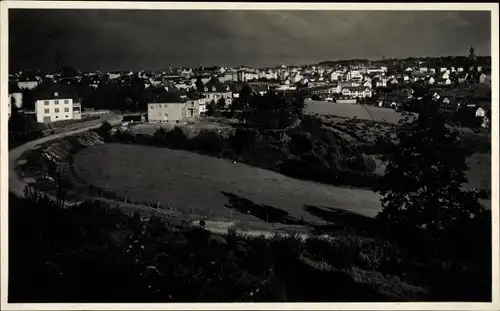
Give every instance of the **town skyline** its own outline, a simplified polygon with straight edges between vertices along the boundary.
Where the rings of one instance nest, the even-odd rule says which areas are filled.
[[[54,60],[59,51],[63,64],[85,71],[161,70],[171,67],[217,66],[236,67],[243,65],[257,68],[278,66],[282,64],[297,66],[344,59],[358,59],[379,60],[383,58],[466,56],[473,45],[477,55],[490,56],[490,12],[405,11],[401,12],[378,11],[181,11],[51,10],[12,10],[9,14],[9,71],[30,70],[54,70]],[[369,20],[377,22],[371,28]],[[139,46],[141,53],[135,52]],[[425,29],[436,29],[431,32]]]

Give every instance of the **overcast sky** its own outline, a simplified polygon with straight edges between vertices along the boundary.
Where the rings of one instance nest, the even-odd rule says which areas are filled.
[[[9,53],[11,70],[28,69],[54,69],[55,52],[58,47],[66,64],[81,70],[119,70],[162,69],[170,66],[217,65],[236,66],[240,65],[261,66],[285,64],[303,64],[335,59],[423,56],[466,55],[472,45],[480,55],[490,55],[490,12],[396,11],[169,11],[91,10],[9,10]]]

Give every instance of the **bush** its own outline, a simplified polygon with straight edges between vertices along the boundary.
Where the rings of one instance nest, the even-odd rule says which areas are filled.
[[[218,156],[222,151],[224,147],[224,139],[217,133],[213,131],[207,130],[203,130],[199,132],[200,133],[188,141],[188,147],[190,150],[194,150],[214,156]]]
[[[180,149],[186,146],[188,141],[187,137],[183,131],[180,127],[176,126],[173,130],[169,131],[165,134],[166,144],[166,145],[171,147],[173,148]]]
[[[229,146],[238,154],[246,154],[247,150],[251,149],[256,142],[259,135],[259,132],[253,129],[237,128],[233,135],[229,139]]]

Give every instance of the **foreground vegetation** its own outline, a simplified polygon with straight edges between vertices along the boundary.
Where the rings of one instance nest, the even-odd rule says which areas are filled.
[[[34,192],[29,192],[26,199],[10,198],[9,302],[137,302],[294,301],[351,301],[489,300],[488,256],[484,250],[477,254],[479,261],[449,261],[425,256],[409,245],[399,245],[379,235],[368,237],[364,234],[352,232],[335,236],[329,241],[314,236],[303,241],[296,236],[275,236],[269,239],[245,237],[232,230],[225,235],[212,234],[202,228],[176,225],[154,216],[144,219],[137,213],[130,217],[102,203],[88,201],[70,208],[66,208]]]

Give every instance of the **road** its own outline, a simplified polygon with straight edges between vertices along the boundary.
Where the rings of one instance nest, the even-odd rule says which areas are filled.
[[[53,140],[76,134],[85,132],[89,130],[99,128],[101,125],[101,123],[98,124],[62,133],[44,137],[27,143],[10,150],[9,155],[9,191],[19,197],[24,197],[24,190],[27,182],[21,179],[16,170],[18,160],[21,155],[27,151],[37,146]]]

